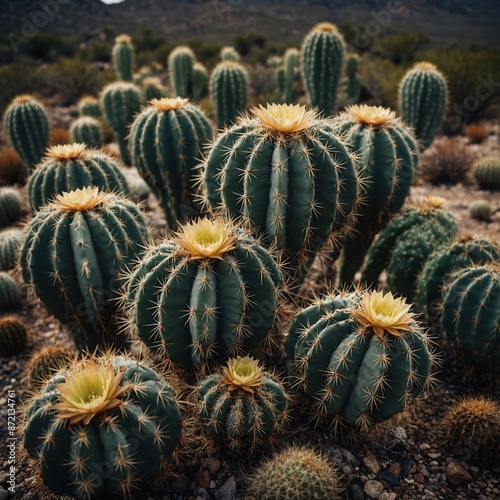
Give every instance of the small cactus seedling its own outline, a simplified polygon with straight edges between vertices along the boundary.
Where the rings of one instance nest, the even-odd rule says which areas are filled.
[[[72,124],[70,130],[71,141],[74,143],[82,143],[91,148],[97,148],[101,146],[103,142],[103,132],[101,123],[95,118],[88,116],[84,116],[76,119]]]
[[[16,282],[10,275],[5,272],[0,272],[0,311],[6,311],[18,307],[19,305],[21,294],[18,286]]]
[[[99,101],[97,98],[90,96],[85,96],[79,100],[78,105],[78,112],[80,117],[86,116],[95,118],[100,120],[102,113]]]
[[[491,206],[489,202],[485,200],[474,200],[469,207],[469,213],[471,218],[482,221],[489,222],[492,210]]]
[[[184,46],[177,46],[170,54],[168,58],[168,66],[171,86],[175,96],[186,98],[192,97],[193,89],[193,69],[195,62],[195,56],[191,48]]]
[[[45,150],[49,144],[50,127],[46,111],[43,105],[31,95],[20,95],[15,98],[6,110],[4,117],[4,123],[10,140],[15,150],[23,160],[30,171],[33,170],[42,157]]]
[[[3,271],[13,269],[16,265],[18,258],[19,248],[24,236],[23,231],[19,229],[11,229],[0,232],[0,270]]]
[[[0,318],[0,356],[12,356],[21,353],[26,348],[27,340],[27,331],[25,325],[20,320],[20,319],[14,316],[8,316]]]
[[[444,421],[447,431],[447,438],[451,443],[467,450],[475,459],[484,462],[498,462],[500,451],[500,404],[493,400],[482,396],[464,397],[464,398],[454,403],[446,415]]]
[[[130,277],[127,297],[131,326],[149,349],[167,357],[182,369],[193,369],[252,348],[261,346],[271,341],[277,305],[280,274],[278,267],[270,253],[245,232],[220,219],[210,220],[206,218],[181,226],[176,238],[150,249]]]
[[[181,415],[172,389],[164,378],[142,361],[108,355],[103,357],[76,361],[66,370],[59,372],[36,393],[27,407],[23,440],[24,449],[37,462],[44,485],[56,494],[82,498],[132,498],[137,491],[145,491],[162,480],[166,466],[171,459],[181,435]],[[103,474],[103,463],[106,467]]]
[[[332,294],[321,299],[299,313],[291,325],[287,342],[287,349],[291,376],[297,388],[314,399],[314,414],[318,420],[328,419],[336,431],[345,426],[361,429],[386,420],[404,410],[422,394],[429,382],[432,362],[429,341],[410,311],[410,305],[403,299],[395,299],[391,293],[357,291],[350,294]]]
[[[0,227],[9,225],[17,221],[21,217],[22,201],[19,191],[17,189],[9,187],[0,188]]]
[[[128,35],[123,34],[116,37],[112,52],[113,61],[118,75],[118,79],[122,81],[133,81],[133,75],[134,49],[131,39]]]
[[[482,189],[491,190],[496,190],[500,189],[500,159],[492,157],[487,157],[479,160],[474,164],[472,169],[474,177]]]
[[[46,346],[35,352],[30,359],[27,366],[27,371],[32,388],[39,390],[49,379],[53,377],[55,373],[67,368],[75,358],[73,354],[65,348],[52,346]]]
[[[279,453],[274,454],[271,458],[265,460],[253,471],[247,476],[246,498],[253,500],[300,500],[321,499],[336,500],[340,499],[339,477],[336,468],[319,452],[307,446],[290,445]]]
[[[228,360],[227,364],[222,371],[209,376],[202,381],[198,389],[198,396],[200,403],[199,415],[203,428],[210,438],[219,443],[228,445],[232,452],[240,451],[251,452],[258,446],[262,446],[281,430],[286,422],[287,414],[287,397],[283,387],[276,378],[263,370],[258,361],[250,357],[239,357]]]

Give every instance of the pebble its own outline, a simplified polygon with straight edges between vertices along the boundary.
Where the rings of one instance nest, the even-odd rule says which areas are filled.
[[[396,500],[397,498],[397,494],[392,492],[391,493],[387,492],[382,492],[378,498],[378,500]]]
[[[204,466],[202,466],[196,473],[196,481],[198,485],[205,489],[209,489],[211,479],[209,471],[204,468]]]
[[[380,477],[392,487],[398,486],[400,482],[398,478],[391,472],[389,470],[385,470],[381,473]]]
[[[404,477],[408,476],[409,473],[413,473],[416,469],[415,463],[411,460],[409,459],[405,459],[401,464],[401,476]],[[414,470],[414,471],[411,470],[415,469]]]
[[[193,494],[196,495],[195,500],[210,500],[211,497],[205,488],[199,487],[194,490]]]
[[[231,475],[224,483],[220,488],[215,491],[215,498],[218,500],[235,500],[236,498],[237,485],[235,477]]]
[[[368,480],[364,486],[363,490],[370,498],[377,499],[384,489],[384,488],[383,484],[378,481],[374,480]]]
[[[378,462],[376,457],[370,452],[368,452],[366,456],[363,459],[363,465],[372,473],[376,475],[378,474],[380,470],[380,466]]]
[[[472,477],[461,465],[456,462],[451,462],[446,466],[447,479],[449,483],[455,486],[471,481]]]
[[[395,477],[399,478],[399,477],[401,474],[401,464],[398,462],[397,462],[390,465],[389,470]]]
[[[354,500],[363,500],[365,499],[365,495],[362,487],[358,484],[352,484],[349,488],[349,499]]]
[[[172,484],[172,488],[174,492],[180,495],[182,495],[186,492],[189,487],[189,485],[190,481],[188,477],[184,475],[183,475],[176,478],[175,479]]]

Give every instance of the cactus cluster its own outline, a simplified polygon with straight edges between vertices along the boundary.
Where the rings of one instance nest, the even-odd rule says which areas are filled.
[[[5,316],[0,318],[0,356],[12,356],[21,353],[26,348],[27,340],[27,331],[25,326],[16,316]]]
[[[70,135],[72,143],[82,143],[91,148],[97,148],[101,146],[103,142],[103,132],[101,123],[96,118],[89,116],[81,116],[72,123],[70,130]]]
[[[476,180],[482,189],[492,190],[496,190],[500,189],[500,159],[492,157],[488,157],[478,160],[473,166],[473,174]]]
[[[0,270],[4,271],[12,269],[16,266],[20,245],[23,239],[23,231],[19,229],[11,229],[0,232]]]

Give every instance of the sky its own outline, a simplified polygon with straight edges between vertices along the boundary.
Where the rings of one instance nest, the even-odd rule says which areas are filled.
[[[119,3],[124,0],[101,0],[102,2],[106,4]]]

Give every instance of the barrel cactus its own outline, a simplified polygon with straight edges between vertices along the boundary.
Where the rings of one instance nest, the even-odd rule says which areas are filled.
[[[186,46],[177,46],[170,54],[168,60],[168,65],[171,85],[175,96],[187,98],[192,97],[193,89],[193,68],[195,61],[195,56],[192,50]]]
[[[149,102],[153,99],[160,99],[166,97],[167,93],[166,89],[158,78],[154,77],[145,78],[142,84],[143,85],[144,97],[145,102]]]
[[[123,357],[104,356],[75,362],[67,370],[59,372],[34,394],[27,408],[23,437],[25,451],[37,462],[43,484],[55,494],[81,498],[132,498],[137,491],[145,491],[161,482],[164,477],[165,467],[171,459],[181,436],[181,415],[172,389],[164,377],[145,364]]]
[[[207,90],[208,78],[209,80],[208,72],[205,66],[201,62],[196,62],[193,67],[193,100],[200,100],[205,94]]]
[[[429,339],[415,320],[405,299],[394,298],[391,293],[356,291],[350,294],[332,294],[318,300],[314,304],[299,312],[291,325],[287,342],[287,347],[291,378],[298,389],[314,399],[314,413],[319,420],[325,418],[338,430],[345,425],[351,428],[361,429],[386,420],[402,411],[423,393],[430,380],[432,361]]]
[[[210,77],[210,94],[214,109],[217,126],[220,128],[230,125],[236,120],[237,116],[245,110],[248,98],[249,77],[245,68],[239,63],[231,61],[221,61],[214,69]]]
[[[295,98],[295,84],[297,73],[297,68],[299,60],[299,51],[294,48],[290,48],[285,52],[284,57],[284,86],[283,99],[285,103],[292,103]]]
[[[428,62],[419,62],[404,75],[399,87],[399,104],[403,118],[407,124],[413,128],[416,137],[420,142],[420,149],[425,149],[431,144],[437,133],[446,112],[447,100],[447,88],[445,78],[434,65]]]
[[[13,269],[16,265],[18,257],[19,248],[24,236],[22,229],[11,229],[0,232],[0,270],[6,270]]]
[[[375,236],[402,207],[409,192],[418,162],[418,147],[411,132],[396,116],[390,109],[364,105],[353,105],[334,120],[334,132],[345,137],[353,153],[357,155],[358,175],[366,181],[363,203],[360,207],[358,217],[352,228],[352,232],[347,236],[343,244],[341,261],[339,269],[339,281],[341,285],[349,285],[355,277],[355,273],[361,266],[365,256]]]
[[[243,357],[239,356],[228,360],[226,365],[221,372],[217,372],[202,380],[198,388],[199,410],[199,416],[205,433],[213,440],[221,444],[227,445],[232,452],[242,451],[251,453],[257,446],[261,446],[276,435],[285,425],[287,418],[287,396],[281,383],[271,374],[263,370],[258,361],[248,356]]]
[[[30,207],[33,213],[53,199],[57,195],[88,186],[95,186],[104,191],[119,193],[129,195],[129,189],[126,179],[113,159],[104,153],[94,150],[90,150],[83,144],[77,143],[52,147],[47,152],[43,161],[30,177],[27,188]]]
[[[492,211],[491,205],[488,201],[484,200],[475,200],[470,204],[469,209],[469,213],[471,218],[482,221],[489,222]]]
[[[13,147],[25,163],[30,171],[36,167],[49,143],[50,128],[47,114],[43,105],[31,95],[19,95],[11,102],[6,111],[4,117],[4,124],[8,135]]]
[[[71,141],[74,143],[81,143],[90,148],[97,148],[101,146],[103,142],[103,132],[101,123],[95,118],[88,116],[83,116],[74,121],[71,126],[70,131]]]
[[[14,316],[5,316],[0,318],[0,356],[12,356],[20,353],[25,350],[27,342],[27,331],[25,326],[21,320]]]
[[[220,219],[211,220],[204,218],[181,227],[175,239],[164,242],[148,251],[132,273],[128,285],[127,298],[131,326],[149,349],[167,357],[180,368],[188,370],[199,367],[203,370],[207,365],[230,355],[240,354],[252,348],[265,347],[274,340],[273,331],[278,301],[280,273],[276,263],[270,253],[256,242],[250,235]]]
[[[174,99],[166,98],[158,100],[153,99],[150,106],[137,116],[132,127],[130,137],[130,149],[134,163],[142,176],[158,199],[165,213],[170,228],[175,229],[179,221],[187,220],[196,210],[194,195],[198,192],[195,183],[198,174],[197,165],[202,155],[203,147],[212,139],[212,131],[210,123],[201,109],[180,97]]]
[[[76,357],[67,349],[51,345],[42,347],[32,355],[27,365],[27,371],[32,388],[39,390],[56,372],[67,368]]]
[[[52,203],[44,206],[29,222],[20,255],[20,266],[24,280],[33,290],[47,309],[66,327],[79,349],[93,351],[98,347],[114,346],[120,349],[126,345],[126,339],[122,332],[119,313],[121,309],[116,297],[120,296],[124,271],[136,260],[149,238],[145,219],[135,204],[123,198],[100,191],[97,187],[88,187],[57,195]]]
[[[8,273],[4,272],[0,272],[0,311],[5,311],[13,309],[19,306],[21,294],[18,286],[16,282]]]
[[[133,76],[134,48],[131,39],[128,35],[123,34],[116,37],[112,52],[113,61],[118,75],[118,79],[122,81],[133,81]]]
[[[484,371],[490,371],[498,367],[500,363],[500,302],[500,267],[496,264],[472,266],[459,270],[451,276],[444,292],[441,320],[443,329],[447,336],[468,359],[475,366]]]
[[[234,47],[230,46],[224,46],[220,51],[220,57],[222,61],[226,61],[239,62],[241,58],[240,54],[238,53]]]
[[[22,210],[22,200],[19,192],[17,189],[9,187],[0,188],[0,227],[7,226],[20,219]]]
[[[336,26],[330,23],[323,22],[315,26],[305,38],[301,50],[301,70],[310,105],[317,108],[324,116],[332,115],[336,107],[337,93],[343,70],[345,55],[345,43],[343,38]]]
[[[359,194],[359,181],[355,169],[353,157],[341,139],[333,133],[329,121],[319,119],[314,111],[307,111],[303,106],[268,104],[266,108],[261,107],[252,109],[253,117],[243,117],[237,124],[220,135],[208,155],[204,172],[204,184],[208,202],[212,209],[223,209],[233,218],[241,218],[265,237],[266,243],[282,251],[294,270],[293,281],[300,284],[317,252],[333,235],[336,240],[339,233],[350,221],[350,216]]]
[[[102,113],[99,101],[97,98],[90,96],[85,96],[79,100],[78,105],[78,112],[80,117],[88,116],[99,119],[102,115]]]
[[[445,200],[439,197],[427,197],[418,201],[415,206],[405,210],[398,216],[391,220],[377,238],[369,250],[362,270],[361,281],[369,285],[375,284],[383,270],[387,268],[387,284],[392,292],[412,300],[416,294],[418,277],[429,256],[438,248],[443,245],[448,245],[457,235],[458,229],[456,220],[452,213],[443,208]]]
[[[126,165],[130,165],[130,156],[127,147],[127,140],[129,133],[129,128],[135,117],[140,112],[141,106],[141,92],[138,86],[131,83],[123,82],[118,82],[110,84],[104,88],[101,94],[102,107],[107,121],[116,134],[122,160]]]
[[[495,190],[500,189],[500,159],[491,157],[487,157],[479,160],[473,165],[473,174],[476,180],[482,189]]]

